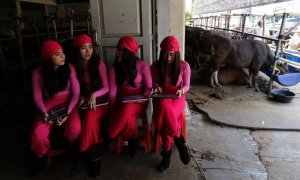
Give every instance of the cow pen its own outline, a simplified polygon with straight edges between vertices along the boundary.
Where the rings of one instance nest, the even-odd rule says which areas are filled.
[[[285,62],[294,67],[300,68],[300,64],[288,60],[282,57],[279,57],[279,52],[282,52],[281,56],[284,54],[288,54],[292,56],[298,57],[297,55],[285,52],[284,51],[283,45],[283,41],[286,35],[287,35],[295,29],[300,23],[300,22],[297,24],[291,29],[286,33],[285,32],[285,22],[287,17],[290,16],[299,16],[300,14],[292,13],[284,13],[280,14],[271,14],[267,15],[251,14],[235,14],[231,15],[223,14],[220,16],[215,16],[195,18],[194,19],[193,27],[203,27],[206,29],[210,28],[213,30],[217,30],[215,29],[226,31],[230,31],[238,33],[242,33],[240,34],[242,35],[237,37],[242,38],[246,35],[248,35],[269,40],[270,40],[276,43],[276,47],[274,60],[273,67],[277,67],[276,66],[278,60]],[[258,17],[260,16],[264,17],[263,18],[263,36],[245,32],[246,22],[246,18],[249,17]],[[275,17],[279,17],[282,16],[282,22],[281,24],[278,38],[274,38],[268,37],[265,36],[266,32],[266,17],[273,17],[273,20]],[[230,20],[232,16],[235,17],[241,17],[239,25],[239,30],[230,29]],[[273,81],[275,73],[275,68],[273,68],[271,73],[268,91],[269,93],[273,86]],[[222,26],[222,19],[225,19],[225,27],[223,28],[219,25],[221,24]],[[195,26],[195,20],[200,20],[201,24]],[[216,23],[218,20],[218,27],[216,27]],[[210,23],[210,27],[209,24],[209,19],[211,20]],[[203,22],[203,21],[205,21],[205,26]]]
[[[36,42],[38,47],[40,47],[42,43],[47,40],[54,40],[61,43],[69,39],[74,39],[77,34],[81,32],[85,32],[89,37],[91,34],[91,27],[90,29],[91,20],[90,16],[84,17],[55,18],[51,16],[37,17],[25,17],[16,13],[14,18],[10,18],[0,17],[0,24],[10,28],[13,32],[14,30],[17,37],[5,38],[0,39],[0,61],[1,69],[4,75],[5,82],[9,90],[10,88],[9,74],[8,72],[15,69],[20,68],[23,73],[23,80],[26,87],[26,65],[41,61],[41,57],[35,58],[25,62],[24,55],[23,39],[36,37]],[[4,54],[1,47],[3,42],[11,42],[16,41],[19,58],[15,60],[9,62],[5,59]],[[45,32],[40,32],[38,28],[43,28]],[[22,35],[22,32],[29,34],[27,35]],[[81,28],[77,28],[79,24]]]

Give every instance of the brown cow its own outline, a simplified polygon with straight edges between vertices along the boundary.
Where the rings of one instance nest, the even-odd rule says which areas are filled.
[[[208,30],[206,30],[202,32],[199,32],[192,34],[189,42],[191,44],[189,44],[192,48],[193,57],[194,63],[195,68],[197,68],[197,64],[200,69],[201,67],[201,62],[199,62],[201,58],[200,56],[203,52],[198,50],[199,36],[203,34],[203,35],[210,36],[222,36],[226,38],[231,39],[231,34],[226,32],[218,31]]]
[[[239,68],[249,68],[250,81],[249,82],[250,87],[253,87],[252,82],[252,77],[254,77],[255,87],[256,91],[260,91],[258,87],[258,73],[260,69],[263,70],[271,66],[274,60],[274,55],[268,46],[268,45],[261,41],[249,40],[240,40],[230,39],[219,36],[211,36],[199,35],[198,38],[194,37],[194,47],[195,51],[201,52],[205,54],[211,55],[212,73],[210,78],[210,82],[212,87],[216,87],[214,84],[214,79],[217,86],[221,87],[218,81],[218,71],[221,64],[225,61],[232,67]]]
[[[249,70],[245,68],[239,69],[240,68],[235,68],[228,66],[221,66],[219,69],[217,77],[218,78],[218,82],[223,85],[230,84],[242,85],[246,85],[249,84]],[[198,73],[197,72],[197,76],[199,76],[200,81],[206,83],[210,83],[210,67],[203,69]]]

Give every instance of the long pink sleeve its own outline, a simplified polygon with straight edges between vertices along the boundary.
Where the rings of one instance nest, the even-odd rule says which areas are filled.
[[[39,111],[47,110],[46,109],[43,100],[43,80],[42,75],[40,71],[41,71],[41,66],[37,68],[33,71],[32,78],[32,84],[33,94],[33,98],[35,105]]]
[[[76,75],[76,71],[73,65],[69,64],[71,71],[69,78],[71,91],[72,95],[69,105],[69,110],[72,110],[77,103],[79,99],[80,93],[80,86]]]
[[[101,80],[102,86],[102,88],[95,92],[95,93],[97,97],[101,96],[105,94],[109,91],[108,83],[107,74],[107,70],[105,65],[103,61],[101,59],[99,63],[99,67],[98,69]]]
[[[116,78],[115,69],[113,65],[109,68],[108,80],[109,82],[109,98],[110,110],[111,114],[114,114],[115,110],[115,103],[117,91],[117,87]]]
[[[150,69],[148,65],[144,66],[144,67],[142,75],[143,81],[144,91],[143,95],[147,97],[149,97],[151,94],[152,84],[152,80],[151,73]]]
[[[182,61],[182,72],[183,70],[182,77],[182,89],[183,89],[185,93],[189,90],[190,84],[190,79],[191,71],[190,67],[188,63],[184,61]]]

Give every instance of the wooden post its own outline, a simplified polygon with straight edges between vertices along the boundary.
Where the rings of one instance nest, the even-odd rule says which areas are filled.
[[[56,19],[52,19],[53,27],[54,31],[55,41],[58,41],[57,32],[55,20]]]
[[[50,35],[48,22],[48,18],[46,17],[44,17],[45,24],[45,28],[47,33],[48,40],[51,40]]]
[[[15,15],[15,28],[17,39],[17,44],[19,52],[19,56],[22,70],[25,71],[24,55],[23,51],[22,42],[21,26],[20,25],[20,18],[17,12]]]
[[[74,20],[70,19],[70,33],[72,35],[70,35],[72,39],[73,35],[73,21]]]
[[[0,43],[0,61],[2,69],[3,70],[6,83],[8,90],[12,89],[11,88],[8,74],[6,67],[6,63],[5,58],[3,54],[2,47]]]
[[[90,32],[89,23],[89,19],[88,17],[86,21],[87,25],[87,32],[88,36],[90,36]]]

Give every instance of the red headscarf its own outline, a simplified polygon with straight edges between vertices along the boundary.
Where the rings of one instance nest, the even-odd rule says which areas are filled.
[[[49,60],[59,49],[63,49],[62,48],[59,43],[56,42],[51,40],[48,40],[44,42],[41,47],[41,51],[42,59],[45,60]]]
[[[132,52],[136,55],[138,50],[138,44],[132,37],[128,36],[125,36],[121,38],[118,43],[119,44],[126,48]]]
[[[160,45],[161,51],[178,51],[180,47],[178,42],[176,38],[173,36],[169,36],[165,38],[164,38]]]
[[[83,45],[87,43],[93,44],[92,41],[92,39],[86,35],[84,34],[80,35],[78,35],[74,40],[73,47],[78,47]]]

